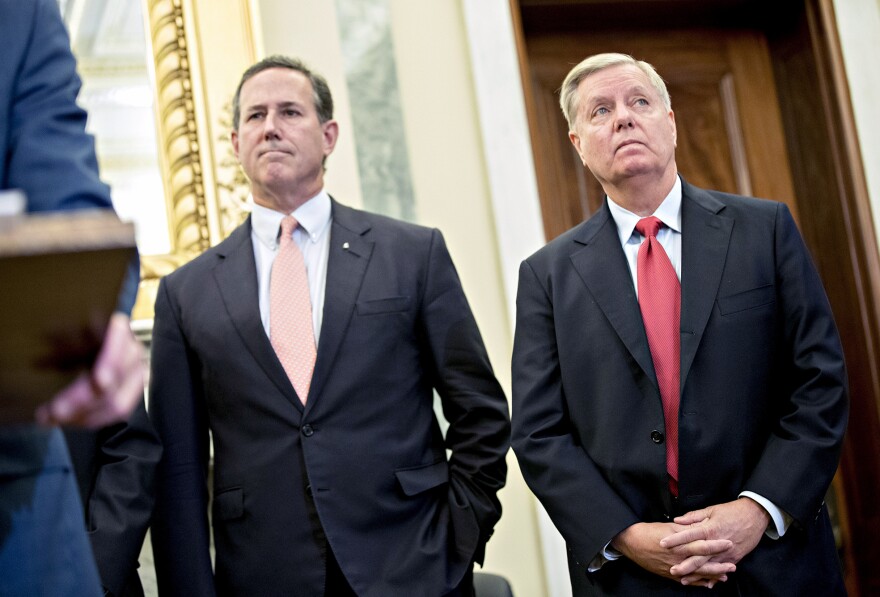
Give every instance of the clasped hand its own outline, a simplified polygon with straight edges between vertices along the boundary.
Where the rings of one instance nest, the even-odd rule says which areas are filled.
[[[612,542],[613,547],[646,570],[685,585],[712,587],[717,583],[726,581],[729,574],[736,570],[736,564],[757,545],[769,522],[769,514],[758,504],[747,497],[726,503],[690,512],[674,519],[673,523],[638,523],[624,530]]]

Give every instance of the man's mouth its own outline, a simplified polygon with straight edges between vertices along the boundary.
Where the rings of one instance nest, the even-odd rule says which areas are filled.
[[[620,143],[615,150],[615,153],[620,152],[631,146],[637,145],[638,146],[644,146],[644,143],[638,140],[634,139],[629,139]]]
[[[290,154],[290,152],[284,149],[278,148],[268,148],[260,151],[260,156],[275,154]]]

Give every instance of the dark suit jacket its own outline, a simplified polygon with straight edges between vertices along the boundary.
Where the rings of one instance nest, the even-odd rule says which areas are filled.
[[[576,595],[637,595],[685,592],[684,588],[649,574],[626,559],[608,563],[596,573],[586,574],[587,565],[618,532],[638,521],[665,521],[679,513],[736,499],[741,491],[750,490],[769,499],[794,518],[793,528],[778,542],[765,537],[721,590],[746,595],[834,595],[843,590],[823,497],[836,469],[847,416],[844,361],[838,335],[820,280],[787,208],[782,204],[701,190],[684,182],[682,205],[681,399],[679,421],[679,506],[673,504],[667,488],[664,445],[653,440],[664,427],[660,396],[634,288],[615,225],[607,206],[527,259],[521,266],[513,363],[513,446],[525,477],[568,544],[572,585]]]
[[[162,451],[158,437],[149,420],[142,401],[128,421],[97,430],[65,429],[65,436],[76,475],[85,512],[86,525],[103,585],[114,597],[133,597],[144,594],[137,570],[139,556],[151,518],[155,499],[154,488],[155,473]]]
[[[93,139],[85,133],[86,113],[75,104],[80,85],[68,38],[55,0],[0,0],[0,37],[3,47],[0,57],[0,189],[20,188],[27,194],[27,211],[52,211],[85,208],[112,208],[109,190],[99,179]],[[28,509],[33,499],[31,483],[3,484],[9,480],[35,479],[40,473],[69,474],[70,462],[60,431],[23,426],[0,429],[0,489],[5,507],[0,511],[0,550],[9,531],[8,520],[19,509]],[[54,595],[64,594],[61,586],[80,571],[73,563],[87,561],[88,554],[73,553],[74,545],[87,545],[87,541],[78,541],[69,534],[78,528],[62,516],[47,517],[58,523],[58,529],[42,529],[58,538],[56,544],[66,552],[59,555],[46,546],[35,556],[49,562],[58,557],[56,569],[42,572],[39,583]],[[136,258],[118,305],[121,310],[130,311],[134,301],[138,279]],[[72,511],[79,510],[75,486],[71,481],[71,494],[57,497],[59,512],[62,503],[75,506]],[[28,567],[13,571],[0,571],[0,576],[12,573],[26,576]],[[83,576],[74,592],[82,596],[86,580]],[[38,530],[18,528],[16,532],[23,534]],[[18,495],[8,495],[13,485]]]
[[[484,545],[501,513],[496,491],[504,485],[509,429],[507,406],[440,232],[334,204],[324,310],[315,370],[306,407],[301,404],[271,346],[260,319],[250,221],[235,230],[227,240],[162,280],[156,301],[153,345],[150,414],[166,448],[158,479],[157,512],[151,535],[162,595],[323,595],[325,567],[320,536],[324,533],[348,581],[359,596],[438,596],[454,588],[475,559],[481,561]],[[211,508],[216,554],[215,575],[211,574],[207,513],[208,430],[213,438],[213,500]],[[445,441],[432,407],[434,389],[439,394],[449,427]]]

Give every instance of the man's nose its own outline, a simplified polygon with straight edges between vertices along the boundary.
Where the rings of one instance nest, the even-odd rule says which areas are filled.
[[[623,106],[616,111],[615,118],[615,130],[620,131],[626,128],[633,128],[634,124],[633,118],[630,111],[627,107]]]
[[[276,124],[276,117],[273,113],[269,113],[264,120],[263,124],[264,132],[264,137],[266,140],[278,138],[278,130]]]

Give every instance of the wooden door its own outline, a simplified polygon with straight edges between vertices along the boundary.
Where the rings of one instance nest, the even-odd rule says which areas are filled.
[[[850,596],[880,594],[880,539],[880,380],[880,263],[838,45],[831,0],[780,0],[772,17],[759,0],[651,0],[511,0],[518,41],[544,226],[548,241],[587,218],[601,206],[604,196],[598,182],[583,167],[568,139],[567,126],[559,108],[559,89],[567,72],[584,57],[601,52],[624,52],[654,65],[668,85],[678,130],[677,165],[684,178],[698,186],[784,201],[792,209],[826,286],[846,352],[851,398],[851,415],[840,470],[828,495]]]
[[[750,31],[693,30],[684,35],[676,32],[635,33],[624,36],[602,32],[556,34],[529,39],[528,50],[536,120],[542,124],[533,135],[536,156],[540,156],[545,173],[538,180],[544,214],[545,232],[549,240],[591,215],[605,199],[599,183],[583,166],[568,138],[568,128],[559,106],[559,87],[570,67],[589,55],[601,52],[622,52],[653,64],[664,79],[671,95],[678,133],[676,159],[679,171],[688,181],[702,187],[784,201],[797,213],[791,170],[766,40]]]

